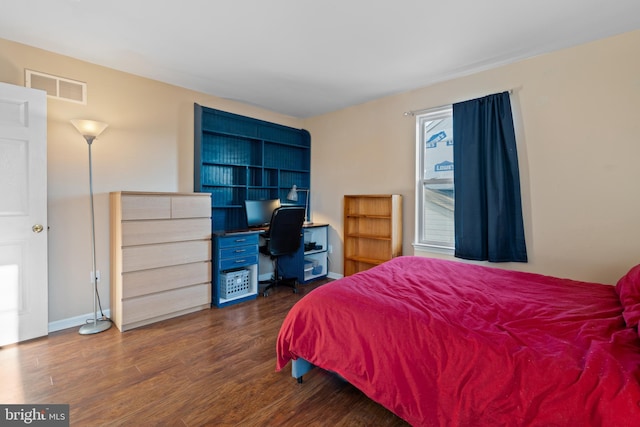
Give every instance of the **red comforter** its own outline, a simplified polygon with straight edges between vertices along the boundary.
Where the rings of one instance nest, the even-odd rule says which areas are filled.
[[[508,426],[530,425],[549,426],[640,426],[640,342],[636,330],[626,326],[615,287],[455,262],[416,257],[399,257],[377,267],[319,287],[300,300],[289,312],[281,328],[277,342],[277,369],[282,370],[290,359],[302,358],[321,368],[337,373],[370,397],[413,425]]]

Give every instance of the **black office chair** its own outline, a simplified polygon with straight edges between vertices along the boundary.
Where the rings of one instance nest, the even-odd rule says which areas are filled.
[[[300,246],[302,229],[305,213],[305,208],[298,206],[283,206],[273,211],[268,231],[263,237],[266,239],[266,245],[260,247],[260,252],[270,256],[274,261],[274,276],[272,280],[266,281],[261,281],[260,284],[267,284],[263,291],[263,295],[267,296],[269,289],[281,285],[285,285],[293,288],[293,292],[296,293],[297,278],[284,278],[280,275],[278,259],[280,256],[296,254]]]

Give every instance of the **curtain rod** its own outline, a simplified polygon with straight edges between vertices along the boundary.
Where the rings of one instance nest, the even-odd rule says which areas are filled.
[[[433,109],[440,108],[438,107],[429,107],[431,108],[427,108],[418,110],[413,110],[405,111],[402,116],[414,116],[421,113],[429,111]],[[509,95],[513,94],[514,90],[513,88],[511,89],[506,90],[509,94]],[[502,92],[497,92],[495,93],[500,93],[505,91],[500,91]]]

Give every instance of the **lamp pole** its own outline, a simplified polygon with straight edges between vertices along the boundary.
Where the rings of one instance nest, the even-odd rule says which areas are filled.
[[[298,192],[306,192],[305,203],[305,216],[304,225],[309,225],[313,224],[313,223],[308,216],[308,212],[310,193],[310,189],[300,189],[294,184],[290,190],[287,195],[287,200],[298,201]]]
[[[88,145],[89,175],[90,204],[91,222],[92,273],[93,297],[93,323],[87,323],[79,328],[79,334],[85,335],[90,334],[94,334],[108,330],[111,326],[111,320],[98,319],[98,311],[99,297],[97,284],[95,224],[94,198],[93,189],[92,164],[92,143],[96,138],[108,125],[104,123],[85,120],[72,120],[71,122],[85,139]]]

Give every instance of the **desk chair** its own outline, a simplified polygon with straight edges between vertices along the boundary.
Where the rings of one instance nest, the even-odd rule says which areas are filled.
[[[305,215],[305,211],[304,207],[298,206],[285,206],[276,209],[273,211],[268,231],[264,236],[266,245],[260,247],[260,252],[270,256],[274,261],[274,278],[269,281],[261,281],[260,284],[268,284],[263,291],[264,296],[268,296],[268,290],[279,285],[285,285],[293,288],[293,293],[297,292],[297,278],[285,278],[281,277],[278,265],[278,257],[285,255],[292,255],[296,253],[300,246],[303,222]]]

